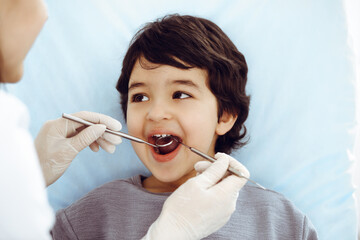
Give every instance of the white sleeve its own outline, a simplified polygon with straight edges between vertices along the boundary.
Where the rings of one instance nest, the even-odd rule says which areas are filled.
[[[51,239],[50,231],[54,222],[54,214],[48,202],[47,197],[45,184],[37,157],[36,151],[33,144],[33,140],[27,129],[21,127],[16,123],[20,119],[9,119],[9,116],[4,115],[4,109],[0,109],[0,140],[0,231],[2,239]],[[4,120],[7,116],[8,119]]]

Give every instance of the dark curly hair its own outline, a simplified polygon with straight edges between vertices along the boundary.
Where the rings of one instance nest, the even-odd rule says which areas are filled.
[[[224,112],[237,116],[237,120],[231,130],[224,135],[218,137],[215,147],[215,152],[224,152],[228,154],[234,149],[242,146],[246,144],[245,137],[247,132],[244,123],[248,116],[250,97],[246,95],[245,88],[247,80],[247,76],[248,68],[243,54],[238,51],[236,47],[223,31],[215,24],[208,20],[202,18],[185,15],[186,16],[176,15],[168,15],[154,22],[148,23],[140,30],[136,33],[124,58],[122,71],[116,86],[121,95],[121,104],[125,119],[126,119],[128,96],[128,84],[133,67],[137,60],[143,57],[148,61],[157,64],[168,65],[182,69],[187,69],[196,67],[207,70],[208,74],[208,83],[211,91],[217,99],[218,109],[218,118],[220,118]]]

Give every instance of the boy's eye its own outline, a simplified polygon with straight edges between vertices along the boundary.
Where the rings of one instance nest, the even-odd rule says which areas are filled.
[[[183,99],[192,97],[190,95],[183,92],[178,91],[173,94],[173,99]]]
[[[132,102],[141,102],[148,101],[149,99],[148,97],[143,94],[134,94],[132,97]]]

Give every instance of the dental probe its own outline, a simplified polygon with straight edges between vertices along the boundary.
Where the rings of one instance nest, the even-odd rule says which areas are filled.
[[[104,131],[121,137],[122,137],[135,142],[142,143],[149,145],[153,147],[157,147],[156,145],[152,144],[141,139],[124,133],[107,129]],[[73,121],[89,126],[95,125],[95,124],[82,119],[75,116],[69,114],[63,113],[62,116],[64,118]]]
[[[194,153],[212,162],[214,162],[217,160],[216,159],[200,151],[195,148],[189,146],[185,144],[180,140],[179,139],[172,136],[164,136],[166,137],[162,137],[158,138],[155,144],[156,145],[159,147],[167,147],[171,145],[173,145],[173,143],[177,143],[176,147],[179,145],[177,144],[181,144],[190,150]],[[261,189],[266,190],[263,186],[252,180],[244,176],[243,174],[232,167],[230,167],[229,166],[228,171],[242,178],[244,178],[261,188]]]
[[[211,157],[204,153],[198,150],[183,143],[178,141],[179,143],[183,145],[196,154],[212,162],[215,162],[216,160],[215,158]],[[234,174],[240,176],[238,177],[244,178],[261,188],[261,189],[265,190],[267,189],[258,183],[246,177],[240,172],[232,167],[230,167],[229,166],[228,171]],[[175,141],[177,141],[176,138]]]

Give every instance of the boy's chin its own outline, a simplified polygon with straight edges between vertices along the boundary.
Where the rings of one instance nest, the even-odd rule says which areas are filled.
[[[178,184],[179,186],[185,182],[190,178],[196,176],[196,170],[195,172],[194,170],[189,172],[183,173],[178,172],[172,173],[166,172],[168,173],[153,173],[153,176],[159,181],[163,183],[165,183]]]
[[[165,175],[163,174],[153,174],[154,177],[159,181],[163,183],[170,183],[175,182],[182,178],[183,176],[184,175],[170,174]]]

